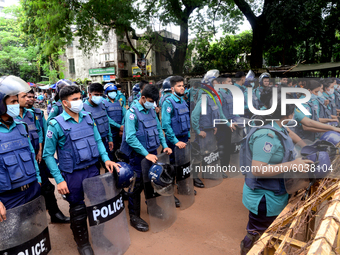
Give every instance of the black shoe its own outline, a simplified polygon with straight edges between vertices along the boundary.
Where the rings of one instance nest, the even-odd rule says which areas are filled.
[[[201,188],[204,188],[205,187],[202,181],[198,178],[194,178],[194,186]]]
[[[179,208],[181,204],[179,200],[178,201],[178,197],[177,199],[174,195],[176,208]]]
[[[130,215],[130,225],[136,229],[137,230],[143,232],[145,232],[149,230],[149,226],[148,225],[144,220],[139,217],[135,215]]]
[[[80,246],[82,247],[77,247],[78,249],[79,254],[82,255],[94,255],[93,249],[92,248],[90,244],[89,243],[87,244]]]
[[[65,216],[61,211],[60,211],[52,215],[51,216],[51,223],[62,223],[67,224],[65,223],[70,223],[70,218]]]
[[[222,175],[223,179],[229,178],[228,177],[228,175],[227,174],[223,172]]]
[[[197,191],[195,189],[194,191],[194,195],[196,196],[197,195]]]

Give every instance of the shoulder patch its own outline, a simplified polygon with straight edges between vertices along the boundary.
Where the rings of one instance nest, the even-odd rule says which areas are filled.
[[[57,122],[57,121],[53,119],[47,124],[54,126]]]
[[[265,142],[265,144],[263,148],[263,149],[266,153],[270,153],[272,149],[273,146],[274,145],[269,142]]]
[[[54,108],[52,106],[51,113],[55,112],[54,111]]]
[[[296,111],[300,113],[302,112],[297,108]]]
[[[46,133],[47,138],[52,138],[53,136],[53,132],[50,130],[48,130],[47,135]]]
[[[135,116],[133,113],[130,113],[129,115],[129,119],[132,120],[134,120]]]
[[[167,107],[167,112],[170,113],[171,111],[171,107]]]

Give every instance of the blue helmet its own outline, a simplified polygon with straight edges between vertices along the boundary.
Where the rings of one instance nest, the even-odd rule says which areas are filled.
[[[124,162],[117,162],[121,167],[119,168],[119,172],[116,173],[116,187],[119,189],[125,188],[129,188],[129,192],[132,192],[133,190],[136,178],[136,174],[128,164]]]
[[[172,76],[168,77],[163,81],[162,87],[164,92],[171,91],[171,87],[170,80]]]
[[[149,172],[148,176],[155,191],[160,194],[165,196],[173,194],[172,191],[172,185],[174,178],[175,171],[174,170],[173,166],[172,166],[168,164],[160,163],[155,163],[157,164],[153,164],[149,170]]]
[[[132,89],[133,92],[137,94],[139,91],[140,93],[140,88],[138,83],[134,85]]]
[[[262,87],[263,85],[263,79],[266,78],[271,78],[270,74],[266,72],[264,73],[262,73],[259,78],[259,82]]]
[[[104,90],[105,94],[107,94],[112,91],[116,91],[118,90],[116,85],[113,83],[108,83],[104,86]]]
[[[334,146],[338,146],[337,145],[340,141],[340,134],[338,132],[332,131],[327,131],[329,132],[325,132],[320,138],[320,140],[331,142]]]
[[[60,80],[56,83],[56,92],[59,93],[62,88],[66,86],[76,86],[78,85],[73,82],[69,80],[65,79],[62,79]]]
[[[0,115],[4,115],[7,111],[7,107],[5,103],[5,98],[8,96],[12,96],[17,95],[22,92],[27,92],[31,90],[30,86],[23,80],[21,78],[11,75],[7,76],[4,76],[0,77]]]

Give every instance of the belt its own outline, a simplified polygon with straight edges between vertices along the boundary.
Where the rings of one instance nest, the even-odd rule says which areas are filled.
[[[75,169],[75,171],[85,170],[93,166],[94,165],[96,164],[94,164],[89,166],[88,166],[81,169]]]
[[[26,184],[20,187],[10,190],[0,193],[0,195],[4,195],[11,194],[24,191],[26,190],[33,185],[36,181],[34,181],[28,184]]]

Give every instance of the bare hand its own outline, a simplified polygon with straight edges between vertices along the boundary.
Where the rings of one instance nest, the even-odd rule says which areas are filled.
[[[159,113],[160,109],[159,107],[156,107],[155,110],[157,114]]]
[[[303,172],[308,172],[310,168],[310,164],[314,164],[315,163],[311,160],[299,158],[298,158],[293,161],[294,166],[295,164],[297,168],[298,169],[302,169],[298,167],[301,165],[303,165]]]
[[[0,203],[0,222],[3,222],[1,221],[6,220],[6,209],[3,203],[1,201]]]
[[[172,152],[171,148],[168,147],[164,149],[164,152],[168,155],[170,155]]]
[[[217,132],[217,128],[215,126],[214,131],[214,136]]]
[[[146,157],[146,159],[147,159],[152,162],[155,163],[156,163],[158,159],[156,155],[150,154],[149,153]]]
[[[234,124],[230,126],[230,128],[232,132],[236,130],[237,128],[237,124]]]
[[[66,181],[64,181],[62,182],[57,185],[57,189],[60,194],[64,195],[70,193],[67,185]]]
[[[202,131],[200,131],[199,136],[202,136],[200,137],[205,138],[206,136],[206,132]]]
[[[41,163],[42,157],[42,150],[39,150],[36,156],[36,160],[38,163],[39,165]]]
[[[182,149],[186,147],[186,143],[180,141],[175,144],[179,149]]]
[[[119,168],[121,167],[120,165],[112,161],[109,161],[109,160],[105,162],[105,167],[110,171],[108,172],[113,173],[113,171],[115,168],[117,172],[119,172]]]
[[[110,152],[111,151],[112,151],[114,147],[114,146],[113,142],[108,142]]]
[[[120,127],[120,131],[122,131],[122,133],[124,129],[124,125],[121,125]]]
[[[329,100],[326,99],[324,102],[324,104],[326,107],[329,103]]]

